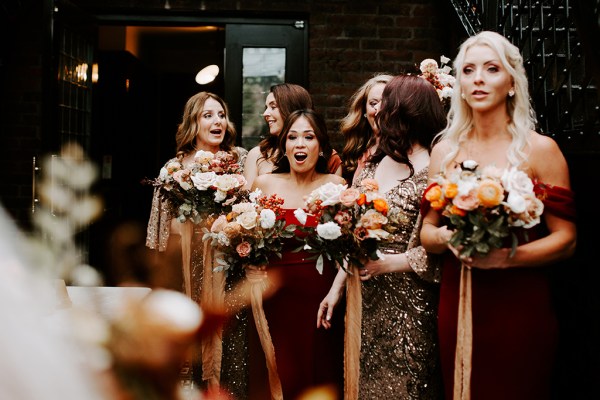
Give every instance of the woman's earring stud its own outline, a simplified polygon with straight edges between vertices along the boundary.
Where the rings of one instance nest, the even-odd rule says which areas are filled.
[[[514,89],[511,88],[508,92],[508,96],[512,98],[515,94],[515,93]]]

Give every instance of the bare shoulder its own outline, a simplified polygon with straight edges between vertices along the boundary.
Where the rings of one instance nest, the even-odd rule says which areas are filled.
[[[247,160],[256,160],[260,157],[261,153],[260,152],[260,148],[257,146],[254,147],[248,151],[247,158]]]
[[[330,182],[336,184],[345,184],[347,183],[345,179],[338,175],[334,174],[327,174],[325,177],[324,183],[328,183]]]
[[[569,188],[569,174],[567,162],[560,148],[554,139],[531,130],[529,139],[531,146],[530,156],[528,160],[533,176],[545,183]]]

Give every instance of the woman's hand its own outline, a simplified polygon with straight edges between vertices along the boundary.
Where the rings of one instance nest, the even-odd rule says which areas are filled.
[[[407,272],[411,270],[406,255],[402,253],[400,254],[388,254],[382,255],[378,260],[370,260],[363,266],[365,267],[359,269],[359,276],[362,281],[366,281],[375,276],[387,273],[402,272]]]
[[[347,274],[343,268],[339,268],[338,272],[329,292],[320,304],[317,317],[317,328],[323,327],[327,329],[331,328],[331,321],[334,309],[342,296],[345,285]]]
[[[510,256],[511,248],[503,248],[497,249],[493,248],[487,255],[483,257],[476,256],[472,257],[463,257],[456,255],[461,260],[462,264],[469,268],[490,269],[506,268],[510,266]]]

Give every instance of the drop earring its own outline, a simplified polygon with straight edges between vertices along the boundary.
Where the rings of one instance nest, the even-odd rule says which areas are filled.
[[[318,153],[319,157],[323,157],[324,155],[323,151],[321,151]]]
[[[367,117],[367,113],[364,113],[363,115],[366,119]]]

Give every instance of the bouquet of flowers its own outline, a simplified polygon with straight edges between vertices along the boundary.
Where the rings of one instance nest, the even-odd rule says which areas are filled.
[[[249,195],[249,201],[234,204],[230,213],[226,215],[220,215],[214,222],[209,230],[204,227],[203,241],[211,240],[211,245],[221,253],[217,256],[217,267],[215,271],[227,270],[234,266],[245,264],[260,265],[266,264],[270,255],[276,255],[281,258],[281,252],[284,238],[290,238],[294,236],[295,226],[291,225],[285,226],[285,220],[276,218],[281,214],[281,207],[284,201],[276,195],[266,196],[258,190]]]
[[[304,245],[297,250],[304,249],[317,254],[317,269],[322,272],[324,257],[337,262],[341,267],[345,269],[343,261],[362,267],[367,258],[375,260],[381,257],[378,248],[378,241],[388,238],[388,203],[378,192],[378,183],[372,179],[365,179],[360,184],[359,188],[348,188],[347,185],[327,183],[313,191],[305,201],[305,208],[293,211],[302,226],[298,228],[307,234],[303,237]],[[317,223],[315,227],[306,225],[308,214],[315,216]]]
[[[161,170],[157,179],[145,181],[160,189],[160,193],[163,199],[168,199],[172,205],[171,214],[182,223],[189,219],[196,224],[208,216],[227,212],[229,207],[243,196],[242,187],[247,183],[241,172],[241,168],[232,154],[221,150],[215,154],[207,151],[198,151],[195,155],[193,161],[186,167],[178,160],[173,160],[167,163]]]
[[[453,92],[453,88],[455,81],[455,77],[450,74],[452,68],[446,65],[450,60],[450,59],[442,55],[440,59],[441,63],[441,68],[439,67],[437,62],[433,59],[426,59],[421,62],[419,68],[421,72],[420,76],[430,82],[435,88],[442,103],[447,107]]]
[[[515,168],[501,170],[493,166],[487,166],[480,171],[476,162],[472,160],[467,160],[461,163],[461,169],[447,177],[440,174],[424,196],[432,207],[448,218],[455,231],[449,243],[459,249],[461,255],[467,257],[474,255],[484,256],[493,248],[501,248],[506,238],[510,236],[512,240],[512,255],[516,249],[518,241],[514,228],[528,229],[538,224],[544,208],[543,202],[534,194],[534,184],[527,174]]]

